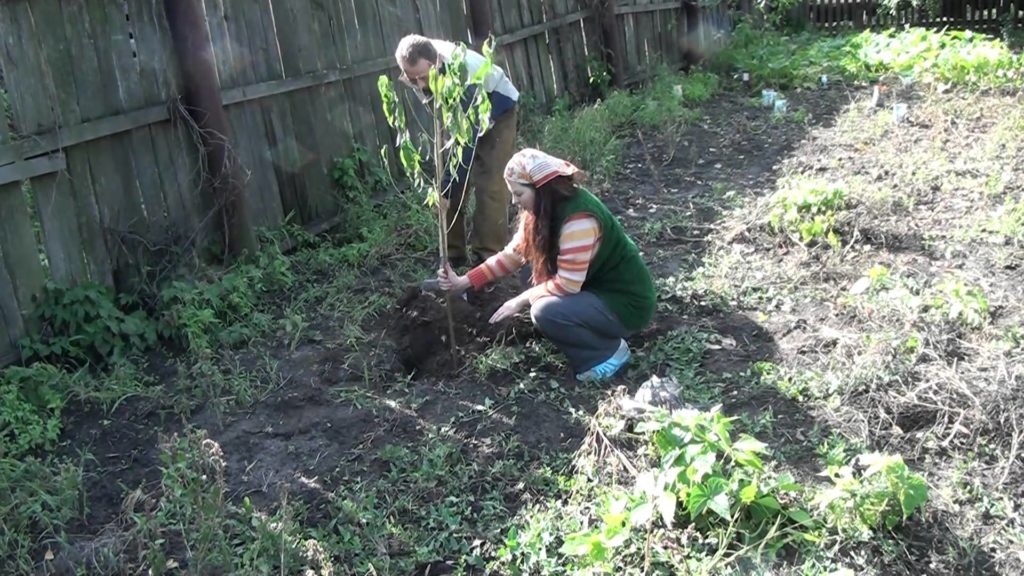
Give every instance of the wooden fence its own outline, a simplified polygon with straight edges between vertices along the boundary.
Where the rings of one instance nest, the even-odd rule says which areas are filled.
[[[1024,2],[1020,0],[939,0],[934,10],[909,7],[888,11],[876,1],[856,0],[810,0],[799,5],[795,11],[796,18],[807,22],[819,28],[830,29],[855,29],[909,25],[935,28],[968,29],[989,32],[998,32],[1007,26],[1019,28],[1024,25]]]
[[[127,290],[177,258],[215,242],[221,225],[209,189],[204,187],[200,137],[179,102],[182,86],[162,0],[5,0],[0,3],[0,79],[4,117],[0,129],[0,365],[17,359],[16,341],[29,331],[33,300],[48,279],[67,286],[89,280]],[[642,0],[484,0],[488,21],[468,12],[468,0],[202,0],[236,162],[240,163],[250,220],[255,226],[275,228],[287,220],[312,228],[321,227],[342,209],[328,174],[335,159],[351,152],[357,144],[374,151],[394,140],[382,114],[375,80],[381,72],[397,76],[392,49],[403,35],[414,32],[479,45],[468,30],[486,28],[497,37],[500,62],[526,98],[543,108],[564,94],[576,101],[585,96],[588,76],[607,51],[608,22],[622,40],[617,64],[627,79],[640,78],[656,64],[678,65],[693,49],[719,41],[711,30],[724,24],[725,8],[698,12],[695,3]]]

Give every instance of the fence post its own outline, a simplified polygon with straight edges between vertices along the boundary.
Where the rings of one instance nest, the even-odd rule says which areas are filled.
[[[472,44],[479,48],[493,31],[493,22],[490,3],[490,0],[468,0],[468,8],[470,24],[471,40]]]
[[[182,78],[185,105],[189,115],[199,129],[207,173],[203,175],[213,192],[216,203],[215,211],[223,217],[225,253],[228,257],[239,256],[246,252],[253,256],[257,250],[257,243],[246,208],[245,195],[240,183],[236,166],[228,158],[229,127],[223,105],[221,90],[217,74],[212,44],[203,13],[202,0],[164,0],[164,8]]]
[[[624,86],[626,78],[624,63],[624,46],[620,29],[618,25],[616,14],[616,0],[596,0],[595,5],[601,28],[603,59],[612,70],[613,84],[618,87]]]

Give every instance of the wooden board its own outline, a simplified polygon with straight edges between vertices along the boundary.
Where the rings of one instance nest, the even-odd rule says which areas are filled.
[[[568,71],[571,61],[571,45],[563,40],[563,27],[549,29],[546,34],[552,63],[552,73],[554,81],[554,93],[556,97],[567,96],[573,92],[571,85],[571,79],[573,75]],[[556,17],[552,0],[541,0],[541,7],[543,11],[543,22],[552,22]]]
[[[359,48],[352,51],[353,62],[358,62],[393,56],[395,46],[385,43],[381,28],[381,18],[377,3],[373,2],[356,2],[354,16],[355,31],[352,25],[346,25],[347,41],[350,46]],[[375,151],[394,142],[391,130],[384,114],[377,84],[379,74],[369,74],[353,80],[353,91],[361,96],[352,102],[351,112],[353,120],[357,114],[372,118],[375,138],[366,141],[366,147]],[[450,15],[439,9],[438,20],[442,27],[446,27],[447,33],[452,35]],[[444,37],[459,42],[458,35]]]
[[[556,96],[553,65],[547,32],[530,37],[524,41],[533,45],[537,55],[538,66],[533,72],[539,84],[543,87],[544,95],[544,101],[550,106]],[[520,5],[524,26],[544,25],[545,20],[541,0],[521,0]]]
[[[128,242],[132,237],[145,237],[146,221],[133,166],[132,142],[127,134],[119,134],[83,145],[88,154],[95,200],[116,286],[129,287],[134,281],[139,265]],[[73,44],[79,44],[72,48],[83,71],[82,76],[76,76],[76,85],[80,94],[91,94],[90,98],[78,99],[83,122],[125,111],[118,88],[115,57],[117,39],[107,32],[108,2],[101,0],[85,0],[66,5],[65,15],[70,25],[66,29]]]
[[[586,55],[584,49],[583,26],[582,19],[559,27],[557,34],[563,60],[566,88],[572,102],[577,103],[587,96],[588,88],[586,66]],[[552,7],[552,13],[554,17],[558,17],[573,13],[579,9],[576,0],[546,0]]]
[[[132,23],[138,57],[141,98],[147,105],[166,105],[174,93],[172,75],[175,68],[173,47],[162,4],[157,0],[128,0],[127,4]],[[168,235],[172,238],[187,240],[194,232],[197,224],[192,206],[191,197],[194,193],[192,177],[184,168],[186,164],[176,160],[176,156],[195,154],[194,148],[181,139],[171,121],[155,123],[149,126],[153,147],[153,157],[160,180],[164,206],[166,210]]]
[[[347,208],[339,193],[331,173],[337,160],[352,153],[354,146],[353,132],[351,127],[350,104],[355,99],[345,92],[345,86],[341,81],[328,84],[322,84],[312,89],[311,93],[323,111],[321,121],[325,137],[320,152],[328,177],[328,186],[321,193],[322,208],[317,214],[317,223],[336,215]],[[316,53],[316,69],[339,71],[343,64],[339,53],[346,49],[335,44],[342,29],[339,21],[342,16],[337,7],[314,2],[311,6],[312,31]],[[376,99],[376,74],[365,75],[372,80],[374,88],[373,93],[360,95],[361,98]]]
[[[315,221],[323,205],[324,194],[330,187],[322,152],[329,137],[325,130],[324,119],[327,115],[322,102],[314,98],[306,90],[289,94],[285,97],[291,108],[297,154],[295,167],[301,187],[298,192],[296,206],[285,208],[296,211],[300,223],[307,224]],[[285,77],[298,76],[316,69],[316,54],[313,44],[310,0],[272,0],[278,45],[280,49]]]
[[[300,196],[306,188],[300,180],[298,164],[298,149],[296,143],[289,100],[282,96],[265,97],[259,101],[267,137],[267,151],[279,192],[279,200],[283,220],[299,221],[298,205]],[[251,43],[258,50],[254,54],[254,74],[263,82],[284,80],[284,70],[276,35],[276,29],[273,17],[271,0],[259,0],[261,5],[245,12],[250,19],[249,31]]]
[[[0,261],[0,365],[5,364],[7,358],[16,359],[17,342],[24,334],[24,327],[14,289],[13,283],[1,258]]]
[[[511,44],[501,47],[500,52],[508,62],[504,69],[521,94],[521,102],[533,103],[537,102],[536,88],[528,71],[531,65],[526,48],[521,42]],[[518,14],[518,7],[516,2],[496,0],[492,3],[492,15],[496,34],[502,35],[517,31],[521,26],[521,19]]]
[[[634,15],[634,21],[636,28],[637,36],[636,40],[639,68],[636,74],[649,74],[652,70],[652,66],[655,62],[656,56],[653,52],[651,44],[655,37],[655,32],[652,21],[655,13],[643,11]],[[650,2],[650,0],[634,0],[636,4],[639,8],[645,8]]]
[[[271,151],[269,128],[266,121],[265,102],[253,101],[242,104],[245,108],[253,142],[253,151],[255,158],[256,179],[249,187],[250,194],[261,199],[261,207],[255,221],[268,228],[277,228],[284,220],[284,215],[280,185]],[[248,84],[257,84],[275,77],[264,60],[271,57],[271,48],[263,44],[263,30],[258,9],[253,11],[250,0],[232,0],[239,27],[237,42],[247,53],[246,65],[243,70],[243,77]]]
[[[162,244],[167,241],[168,225],[167,208],[164,201],[164,192],[150,126],[129,131],[127,140],[130,144],[132,176],[137,184],[145,220],[139,229],[144,236],[134,241],[133,252],[140,260],[140,265],[147,256],[147,246]],[[119,112],[144,108],[149,104],[144,93],[141,72],[141,59],[138,54],[135,23],[126,11],[126,6],[120,2],[105,2],[107,21],[106,26],[111,42],[114,76],[119,86],[117,103]]]
[[[38,177],[32,180],[32,188],[36,204],[36,213],[40,221],[51,276],[54,281],[63,285],[74,285],[88,280],[89,276],[82,249],[83,243],[77,223],[75,198],[71,192],[70,180],[64,171],[54,174]]]
[[[546,84],[544,80],[545,71],[550,65],[543,59],[537,44],[537,36],[532,36],[521,41],[525,48],[528,64],[526,70],[530,77],[531,94],[535,102],[545,111],[550,104],[550,99]],[[530,0],[519,0],[515,1],[509,0],[511,20],[510,24],[517,30],[527,27],[532,24],[531,19],[530,9],[528,4]]]
[[[22,137],[43,131],[54,126],[55,120],[49,110],[53,93],[43,78],[44,65],[35,35],[29,1],[0,2],[0,40],[2,44],[0,52],[6,85],[10,88],[8,94],[15,131]]]
[[[0,187],[0,214],[4,214],[0,221],[0,246],[2,250],[3,265],[10,280],[18,311],[23,323],[27,324],[34,305],[33,298],[41,294],[46,278],[40,258],[29,207],[26,202],[21,183],[15,183]]]
[[[635,14],[628,13],[624,14],[617,14],[616,18],[622,31],[622,40],[624,47],[625,54],[624,65],[624,73],[627,78],[634,77],[641,68],[640,54],[638,48],[636,18]],[[629,7],[635,5],[635,0],[618,0],[616,3],[617,7]]]
[[[232,126],[231,145],[236,152],[236,158],[239,163],[239,175],[243,183],[242,188],[246,196],[246,206],[253,226],[270,228],[278,226],[282,219],[279,190],[268,151],[268,139],[259,104],[255,102],[245,102],[226,108],[227,115]],[[231,61],[225,65],[223,80],[226,88],[253,84],[257,81],[254,67],[255,56],[250,40],[247,18],[258,17],[252,10],[249,2],[245,0],[222,0],[220,16],[224,18],[224,40],[230,53]]]
[[[20,69],[21,83],[18,91],[26,93],[39,92],[36,97],[44,103],[53,105],[52,109],[24,108],[17,113],[16,121],[19,125],[48,127],[64,125],[64,115],[73,115],[74,100],[66,86],[70,72],[70,60],[59,57],[67,53],[58,7],[53,0],[42,0],[34,3],[9,4],[9,8],[18,12],[32,41],[21,44],[17,62],[5,63],[5,71]],[[33,195],[36,205],[25,209],[34,208],[44,237],[48,263],[54,279],[64,284],[73,284],[87,277],[71,187],[68,179],[45,173],[65,170],[67,160],[62,154],[13,164],[0,168],[0,172],[22,166],[43,163],[39,170],[9,175],[20,178],[36,178],[32,183]],[[11,189],[20,189],[21,183],[16,181]],[[35,70],[25,70],[24,66],[36,66]],[[11,178],[0,178],[6,184]],[[13,279],[19,275],[12,272]],[[35,248],[35,237],[31,245]]]

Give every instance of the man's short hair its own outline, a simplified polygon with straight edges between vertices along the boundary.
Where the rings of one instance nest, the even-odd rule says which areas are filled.
[[[400,65],[407,66],[414,66],[418,64],[420,60],[426,60],[432,64],[436,63],[438,56],[437,50],[429,39],[423,36],[414,34],[410,34],[402,38],[398,45],[395,54],[396,59]]]

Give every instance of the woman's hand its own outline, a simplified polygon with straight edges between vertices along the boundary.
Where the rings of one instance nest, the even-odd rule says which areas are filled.
[[[524,293],[505,302],[492,316],[489,321],[491,324],[496,323],[511,317],[515,315],[523,309],[529,302],[529,298]]]
[[[471,284],[467,276],[459,276],[453,269],[450,263],[446,262],[444,267],[438,270],[438,277],[439,287],[445,291],[454,294],[458,294],[463,292],[470,288]]]

